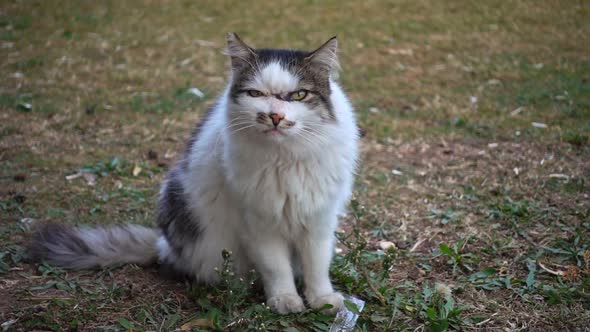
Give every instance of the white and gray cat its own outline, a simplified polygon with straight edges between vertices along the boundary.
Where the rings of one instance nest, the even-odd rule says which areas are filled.
[[[156,260],[165,268],[198,281],[214,283],[219,277],[214,268],[222,266],[222,252],[224,248],[232,251],[236,272],[242,274],[254,268],[261,274],[269,307],[280,313],[304,311],[304,302],[296,290],[294,272],[300,270],[305,286],[304,295],[309,306],[316,309],[331,303],[330,312],[335,313],[343,304],[343,295],[334,291],[328,274],[333,251],[338,214],[343,211],[351,193],[358,154],[358,131],[352,107],[341,88],[333,79],[338,66],[336,38],[332,38],[313,52],[278,49],[254,49],[245,44],[236,34],[228,33],[227,42],[232,68],[228,86],[193,134],[184,157],[168,174],[161,188],[158,206],[158,229],[134,225],[120,225],[91,228],[76,228],[52,224],[41,226],[34,235],[30,248],[30,256],[37,260],[45,260],[60,266],[77,269],[107,266],[117,263],[149,263]]]

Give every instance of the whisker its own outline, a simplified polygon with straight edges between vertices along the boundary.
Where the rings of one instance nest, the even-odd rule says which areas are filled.
[[[236,134],[236,133],[241,131],[245,129],[252,128],[250,127],[255,127],[255,125],[250,125],[248,126],[242,127],[234,131],[231,131],[232,134]]]

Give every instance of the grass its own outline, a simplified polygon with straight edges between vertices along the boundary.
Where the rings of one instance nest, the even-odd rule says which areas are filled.
[[[365,135],[362,142],[363,160],[356,183],[353,203],[337,234],[340,253],[335,256],[331,273],[336,289],[367,302],[356,325],[356,331],[535,330],[551,331],[584,330],[590,326],[590,201],[589,197],[590,63],[586,46],[590,43],[589,3],[582,1],[535,2],[473,1],[376,1],[360,2],[328,0],[283,2],[176,1],[170,2],[125,1],[79,2],[7,1],[0,6],[0,159],[0,324],[11,330],[153,331],[196,330],[328,331],[333,319],[311,309],[299,315],[278,316],[268,310],[256,273],[242,281],[231,274],[231,255],[226,254],[219,287],[174,283],[160,278],[153,267],[119,266],[104,270],[75,272],[25,262],[24,251],[31,223],[43,221],[89,224],[128,222],[153,225],[156,193],[165,170],[178,156],[194,124],[223,88],[228,67],[222,52],[226,31],[235,31],[256,46],[313,48],[336,33],[340,39],[341,81],[354,104]],[[187,92],[193,87],[205,93],[203,99]],[[395,244],[385,251],[381,247],[383,240]]]

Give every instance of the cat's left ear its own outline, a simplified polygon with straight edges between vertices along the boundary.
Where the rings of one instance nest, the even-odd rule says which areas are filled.
[[[235,33],[231,32],[226,35],[227,43],[227,52],[231,59],[232,67],[233,71],[239,71],[245,66],[250,66],[253,62],[252,60],[256,57],[255,51],[240,39],[240,37]]]
[[[334,74],[340,69],[337,55],[337,51],[338,45],[337,38],[338,37],[334,36],[317,49],[309,54],[305,59],[305,60],[323,71]]]

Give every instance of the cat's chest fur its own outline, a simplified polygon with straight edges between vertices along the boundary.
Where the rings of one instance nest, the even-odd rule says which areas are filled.
[[[338,156],[338,151],[330,151],[331,156],[310,155],[304,158],[263,151],[230,151],[226,155],[227,159],[232,161],[228,165],[228,180],[238,202],[247,213],[278,223],[285,223],[295,226],[299,225],[306,226],[315,217],[333,208],[338,199],[339,194],[344,188],[346,173],[345,169],[337,162],[343,160],[343,156]]]

